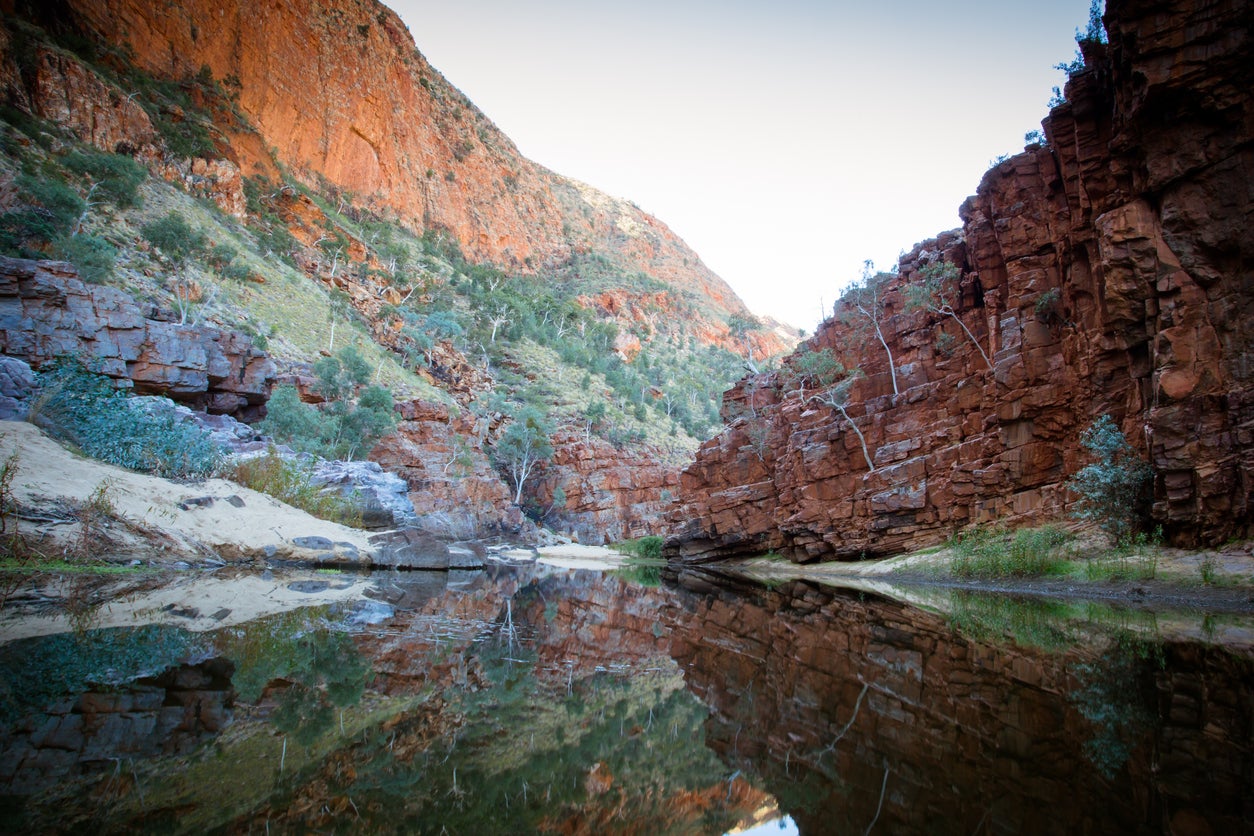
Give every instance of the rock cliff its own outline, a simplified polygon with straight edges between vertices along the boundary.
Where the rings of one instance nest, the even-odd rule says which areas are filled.
[[[409,495],[417,516],[416,526],[431,535],[452,539],[471,539],[516,534],[529,528],[530,523],[513,503],[509,490],[493,468],[483,450],[483,442],[488,428],[466,411],[453,415],[447,406],[411,400],[398,406],[400,422],[395,433],[382,439],[371,453],[371,459],[405,480],[409,486]]]
[[[67,263],[0,258],[0,353],[19,358],[36,367],[60,355],[73,354],[98,362],[102,373],[129,382],[137,393],[163,395],[197,409],[249,419],[261,416],[275,376],[274,364],[245,334],[176,323],[149,317],[130,296],[112,287],[88,285],[78,279],[75,269]]]
[[[1095,418],[1109,413],[1155,469],[1152,517],[1176,543],[1216,542],[1248,533],[1254,506],[1254,285],[1251,187],[1254,61],[1249,36],[1254,10],[1238,2],[1111,0],[1106,11],[1109,44],[1085,43],[1085,65],[1066,85],[1065,98],[1044,121],[1044,141],[993,167],[961,209],[963,228],[918,245],[901,260],[880,321],[896,362],[899,393],[894,394],[885,353],[834,317],[821,325],[805,350],[828,349],[867,374],[851,389],[847,414],[865,438],[872,468],[841,414],[796,392],[798,352],[780,372],[745,379],[724,397],[728,428],[703,446],[683,478],[668,554],[697,561],[776,548],[801,561],[895,553],[932,544],[971,523],[1033,523],[1063,515],[1071,500],[1063,484],[1083,463],[1078,435]],[[953,318],[906,306],[906,288],[921,281],[923,269],[939,259],[962,271],[955,314],[983,351],[978,350]]]
[[[660,520],[671,504],[679,482],[678,469],[665,463],[667,456],[649,446],[618,448],[607,441],[571,427],[563,427],[553,435],[554,455],[538,469],[536,485],[528,490],[529,496],[539,504],[544,523],[554,530],[572,535],[578,542],[598,544],[637,538],[658,533]]]
[[[215,133],[215,154],[244,176],[272,176],[277,162],[310,187],[329,187],[350,196],[353,203],[398,220],[415,231],[444,230],[452,233],[469,259],[524,273],[567,264],[576,255],[595,251],[632,270],[709,299],[721,313],[747,313],[742,301],[666,225],[632,205],[552,172],[522,157],[510,139],[424,59],[398,15],[374,0],[283,0],[261,6],[241,0],[190,0],[171,6],[140,0],[58,0],[54,3],[17,2],[18,13],[50,28],[126,51],[129,60],[155,77],[184,80],[206,71],[232,91],[234,105],[255,134],[229,123]],[[111,151],[120,140],[136,146],[154,133],[142,109],[61,52],[41,55],[35,72],[7,71],[8,98],[28,101],[33,112],[77,129],[81,137]]]

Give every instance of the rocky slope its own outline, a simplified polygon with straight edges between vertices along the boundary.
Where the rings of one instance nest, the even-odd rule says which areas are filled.
[[[850,391],[848,414],[865,437],[874,468],[865,461],[857,437],[837,412],[802,395],[790,370],[743,380],[725,399],[726,430],[704,445],[681,481],[681,501],[667,553],[695,561],[776,548],[800,560],[893,553],[929,545],[972,523],[1031,523],[1061,516],[1071,500],[1063,484],[1083,463],[1077,437],[1092,420],[1108,412],[1154,467],[1152,519],[1177,543],[1216,542],[1248,533],[1254,506],[1254,373],[1248,361],[1254,336],[1254,244],[1249,170],[1254,163],[1250,7],[1237,2],[1110,0],[1106,16],[1109,44],[1085,44],[1085,68],[1071,77],[1062,102],[1043,123],[1045,140],[991,169],[961,211],[963,228],[919,245],[902,258],[881,321],[897,364],[900,393],[894,395],[885,353],[835,318],[824,323],[803,351],[827,348],[867,373]],[[936,259],[952,262],[963,272],[955,311],[989,357],[988,364],[952,318],[907,307],[905,291]]]
[[[490,296],[504,279],[533,310],[513,309],[512,319],[547,318],[570,300],[583,326],[614,323],[618,335],[605,346],[578,347],[581,379],[592,354],[613,352],[627,364],[643,354],[653,361],[649,384],[669,385],[664,409],[646,410],[664,398],[661,389],[630,403],[622,392],[642,390],[628,374],[602,387],[600,379],[553,407],[565,422],[595,398],[608,402],[629,451],[585,456],[587,445],[559,451],[553,465],[563,481],[588,483],[559,524],[586,539],[604,540],[593,528],[625,532],[654,531],[677,475],[657,464],[662,435],[677,435],[671,407],[695,388],[680,376],[696,366],[707,383],[691,405],[675,449],[690,450],[714,418],[710,394],[732,379],[737,362],[726,353],[764,358],[792,344],[796,337],[772,322],[755,322],[736,295],[665,225],[636,207],[528,162],[494,125],[424,60],[398,16],[372,0],[285,0],[260,8],[244,2],[159,4],[140,0],[15,0],[0,19],[0,90],[8,133],[0,170],[0,213],[24,207],[20,173],[41,165],[49,179],[67,179],[61,162],[86,144],[131,157],[182,192],[213,202],[223,212],[207,220],[209,245],[244,250],[236,265],[267,292],[231,288],[214,297],[218,268],[191,265],[186,283],[214,300],[223,326],[260,324],[255,333],[274,335],[284,381],[307,379],[309,363],[333,340],[307,340],[322,314],[276,315],[274,286],[303,279],[300,298],[306,309],[346,299],[344,317],[430,387],[397,396],[423,395],[418,412],[440,411],[444,393],[463,407],[503,389],[501,368],[539,389],[556,361],[538,370],[513,357],[487,356],[498,335],[467,334],[457,345],[424,323],[428,314],[461,305],[462,323],[504,316],[509,288]],[[452,419],[395,438],[380,456],[409,479],[432,531],[482,535],[526,528],[484,453],[494,439]],[[137,234],[163,210],[188,213],[184,194],[127,211],[90,201],[79,226],[121,251],[116,284],[153,299],[145,318],[158,321],[173,262]],[[146,388],[161,374],[192,375],[194,362],[122,358],[83,330],[74,339]],[[250,390],[241,402],[218,392],[185,400],[248,418],[263,415],[264,396]],[[447,478],[445,446],[473,443],[474,478],[463,485]],[[36,365],[49,355],[20,348],[17,336],[9,342]],[[67,183],[84,197],[90,183],[70,178]],[[533,507],[552,501],[547,494],[528,497]],[[182,378],[162,387],[179,397]],[[277,274],[266,274],[258,261],[274,262]],[[614,473],[594,475],[590,468],[612,465]],[[558,300],[538,297],[559,284]],[[653,348],[671,360],[662,371]]]
[[[52,30],[126,51],[128,59],[154,77],[181,80],[207,73],[230,90],[242,124],[219,120],[214,152],[205,158],[235,175],[273,177],[277,164],[306,185],[340,192],[353,204],[396,219],[414,231],[441,230],[452,234],[470,260],[526,273],[568,265],[574,256],[594,252],[704,300],[714,315],[748,314],[741,300],[666,225],[630,204],[554,173],[522,157],[510,139],[424,59],[398,15],[374,0],[338,0],[330,3],[290,0],[261,7],[239,0],[191,0],[172,6],[139,0],[59,0],[55,3],[18,3],[19,12]],[[137,147],[154,132],[142,110],[63,54],[45,52],[37,57],[33,72],[6,72],[10,98],[27,99],[36,114],[78,127],[101,147],[112,151],[119,141]],[[237,185],[220,199],[226,210],[243,214],[242,196]]]

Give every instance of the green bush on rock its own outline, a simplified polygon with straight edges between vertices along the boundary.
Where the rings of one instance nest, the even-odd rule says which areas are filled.
[[[166,477],[185,478],[210,475],[220,467],[223,457],[222,451],[207,431],[197,425],[179,420],[173,415],[154,413],[116,388],[108,377],[93,372],[75,358],[61,358],[38,375],[39,395],[31,419],[78,446],[84,454],[117,465]]]
[[[1071,513],[1078,519],[1094,523],[1109,535],[1115,546],[1128,542],[1144,515],[1147,490],[1153,475],[1150,465],[1144,461],[1123,435],[1115,421],[1107,414],[1097,419],[1081,434],[1080,443],[1096,460],[1078,471],[1068,483],[1068,488],[1081,497]]]
[[[327,401],[321,408],[302,402],[294,386],[282,386],[275,389],[267,406],[267,416],[258,427],[277,441],[301,452],[307,452],[328,459],[347,459],[368,454],[376,441],[394,429],[396,422],[391,393],[382,386],[368,386],[353,400],[357,388],[369,378],[370,369],[357,351],[350,347],[318,361],[313,368],[318,378],[316,389]]]

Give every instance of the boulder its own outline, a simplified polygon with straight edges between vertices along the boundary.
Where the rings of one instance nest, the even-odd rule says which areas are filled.
[[[35,389],[35,378],[31,367],[23,360],[13,357],[0,355],[0,420],[24,420],[28,412],[30,399]]]

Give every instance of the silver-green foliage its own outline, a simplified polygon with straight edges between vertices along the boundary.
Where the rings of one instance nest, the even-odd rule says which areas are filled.
[[[116,388],[107,377],[92,372],[76,359],[62,358],[39,374],[40,392],[37,412],[39,423],[75,444],[87,455],[117,465],[166,477],[181,478],[210,475],[218,469],[223,459],[222,451],[207,431],[195,424],[179,420],[175,415],[152,412]]]
[[[539,463],[553,455],[553,449],[550,439],[550,426],[542,414],[533,407],[525,407],[514,416],[494,446],[492,456],[498,467],[503,470],[515,489],[514,504],[521,504],[524,485]]]
[[[1080,444],[1095,460],[1078,471],[1068,483],[1068,488],[1080,497],[1072,512],[1077,519],[1095,523],[1117,544],[1127,541],[1142,518],[1147,489],[1153,474],[1151,467],[1128,442],[1109,414],[1097,418],[1081,435]]]

